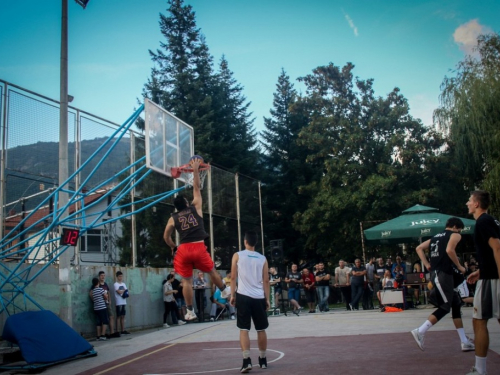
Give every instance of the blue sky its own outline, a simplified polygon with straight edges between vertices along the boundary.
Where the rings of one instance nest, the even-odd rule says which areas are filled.
[[[409,101],[412,114],[429,126],[432,122],[432,112],[438,105],[439,88],[442,81],[471,48],[478,34],[491,31],[500,32],[500,1],[487,0],[483,1],[457,0],[432,1],[262,0],[189,0],[196,14],[197,24],[205,36],[216,64],[224,54],[236,79],[244,88],[244,94],[251,103],[257,131],[263,129],[263,116],[268,117],[279,74],[283,67],[299,91],[304,89],[295,79],[310,73],[315,67],[333,63],[341,66],[350,61],[355,65],[354,74],[363,79],[374,78],[375,95],[384,96],[397,86]],[[158,27],[159,13],[166,14],[167,0],[91,0],[85,11],[73,1],[69,0],[69,93],[75,97],[74,106],[118,123],[125,121],[137,106],[137,100],[153,66],[148,51],[157,49],[163,38]],[[61,0],[0,0],[0,78],[12,83],[55,99],[59,97],[60,30]]]

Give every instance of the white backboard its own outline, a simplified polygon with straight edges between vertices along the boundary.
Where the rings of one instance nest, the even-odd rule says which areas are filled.
[[[194,131],[192,127],[148,99],[145,99],[145,135],[146,157],[147,167],[171,177],[171,168],[180,166],[189,162],[189,160],[194,154]],[[185,182],[183,176],[178,179]]]

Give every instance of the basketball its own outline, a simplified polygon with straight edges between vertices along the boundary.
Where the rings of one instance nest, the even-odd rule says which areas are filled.
[[[201,159],[202,164],[204,161],[203,157],[202,157],[199,155],[195,155],[191,157],[190,160],[191,161],[197,159]]]

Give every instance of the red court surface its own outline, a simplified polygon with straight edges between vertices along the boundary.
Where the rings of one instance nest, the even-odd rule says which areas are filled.
[[[252,340],[251,358],[254,366],[251,374],[282,374],[290,375],[303,373],[314,374],[370,374],[377,375],[398,374],[411,375],[434,374],[445,375],[466,374],[474,364],[474,352],[462,352],[456,331],[431,331],[426,334],[424,351],[419,350],[410,332],[327,337],[305,337],[281,339],[269,339],[267,354],[268,370],[260,369],[258,365],[257,341]],[[171,343],[162,344],[78,374],[78,375],[103,374],[109,375],[170,374],[234,374],[239,373],[242,359],[238,341],[223,342]],[[489,350],[488,357],[488,366],[489,374],[500,374],[500,355]],[[119,352],[119,346],[112,349]]]

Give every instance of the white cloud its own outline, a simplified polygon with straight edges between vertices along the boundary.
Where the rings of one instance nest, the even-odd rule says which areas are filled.
[[[484,34],[489,34],[493,30],[486,26],[480,24],[476,18],[472,20],[459,26],[455,31],[453,35],[454,40],[459,46],[459,48],[467,54],[471,55],[474,53],[474,49],[477,45],[477,39],[479,35]]]
[[[357,37],[358,35],[358,29],[355,25],[353,21],[348,14],[344,13],[345,18],[347,21],[350,27],[353,31],[355,36]]]

